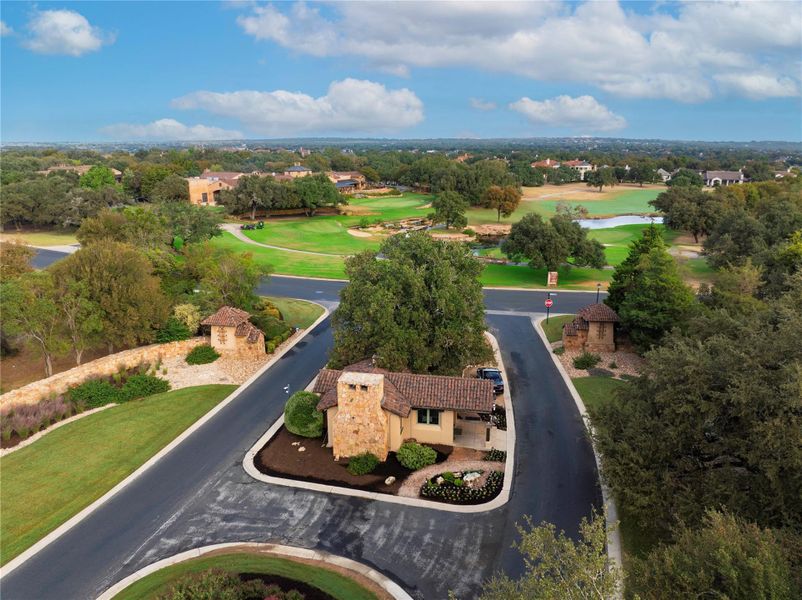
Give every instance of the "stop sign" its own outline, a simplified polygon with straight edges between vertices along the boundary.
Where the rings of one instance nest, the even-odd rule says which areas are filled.
[[[553,300],[549,298],[545,300],[545,306],[546,308],[550,308],[553,304]]]

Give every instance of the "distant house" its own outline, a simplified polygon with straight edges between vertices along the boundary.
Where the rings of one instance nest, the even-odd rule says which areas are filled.
[[[300,165],[299,163],[295,163],[293,166],[287,168],[283,173],[285,177],[295,178],[307,176],[312,174],[312,170],[305,166]]]
[[[550,159],[546,159],[540,161],[532,162],[530,166],[532,168],[551,168],[556,169],[560,167],[560,162]]]
[[[580,180],[585,180],[585,174],[592,171],[596,170],[595,166],[588,162],[583,160],[572,160],[563,162],[562,165],[573,169],[579,172]]]
[[[704,181],[705,186],[709,187],[722,186],[726,186],[736,184],[741,184],[745,182],[744,172],[740,171],[704,171],[700,173]]]
[[[200,324],[211,328],[211,346],[221,354],[232,354],[247,357],[258,357],[266,355],[264,333],[249,321],[250,314],[245,311],[229,306],[223,306],[217,312],[203,320]]]
[[[495,400],[492,381],[484,379],[397,373],[374,367],[370,361],[363,361],[340,370],[324,369],[319,372],[313,391],[321,396],[316,409],[326,414],[327,440],[336,458],[355,456],[369,451],[384,461],[388,452],[397,450],[406,439],[414,439],[420,443],[458,445],[464,428],[479,426],[485,434],[485,443],[489,444],[491,427],[489,416],[493,411]]]
[[[615,324],[619,322],[619,318],[615,311],[605,304],[597,303],[582,308],[573,321],[564,325],[562,335],[563,346],[567,349],[577,349],[592,352],[614,352],[616,348],[615,331]]]
[[[219,203],[221,193],[223,190],[230,189],[237,187],[241,178],[250,175],[264,176],[264,174],[259,172],[248,173],[238,172],[212,171],[206,169],[200,176],[186,178],[189,188],[189,199],[191,204],[206,206],[213,206]]]
[[[663,168],[659,168],[658,170],[657,168],[657,175],[661,178],[662,182],[666,183],[667,182],[671,180],[672,174],[664,169]]]
[[[341,193],[349,193],[354,191],[363,189],[366,184],[366,177],[361,173],[357,171],[332,171],[327,174],[329,179]]]

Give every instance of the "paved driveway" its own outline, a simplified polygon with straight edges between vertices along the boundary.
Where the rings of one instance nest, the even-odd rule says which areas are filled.
[[[525,515],[551,522],[575,535],[580,519],[601,504],[593,456],[574,403],[526,316],[490,314],[487,320],[498,339],[507,368],[517,429],[515,479],[510,500],[504,507],[485,513],[464,515],[269,485],[250,479],[241,468],[243,454],[281,413],[286,396],[282,388],[289,383],[292,391],[304,388],[325,361],[333,339],[327,319],[229,405],[110,501],[2,580],[3,599],[91,599],[115,582],[154,561],[188,549],[212,543],[240,541],[272,542],[326,550],[367,564],[394,579],[417,598],[441,599],[453,588],[463,599],[476,597],[482,580],[501,569],[514,576],[522,572],[522,560],[510,546],[515,537],[515,525]],[[341,284],[274,277],[260,292],[331,300]],[[494,311],[535,307],[540,296],[527,292],[486,292],[486,302]],[[564,294],[579,306],[593,300],[587,295]]]

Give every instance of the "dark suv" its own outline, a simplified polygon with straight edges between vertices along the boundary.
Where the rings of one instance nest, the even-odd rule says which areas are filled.
[[[500,370],[495,368],[481,368],[477,369],[477,377],[483,379],[492,380],[494,391],[497,396],[504,392],[504,383]]]

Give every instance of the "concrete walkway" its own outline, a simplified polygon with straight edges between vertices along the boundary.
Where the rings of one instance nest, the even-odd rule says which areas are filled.
[[[238,239],[249,244],[266,248],[271,249],[295,253],[309,255],[346,258],[348,255],[335,254],[309,251],[290,248],[266,244],[254,241],[243,233],[238,224],[229,223],[225,223],[220,226],[222,230],[232,234]]]

